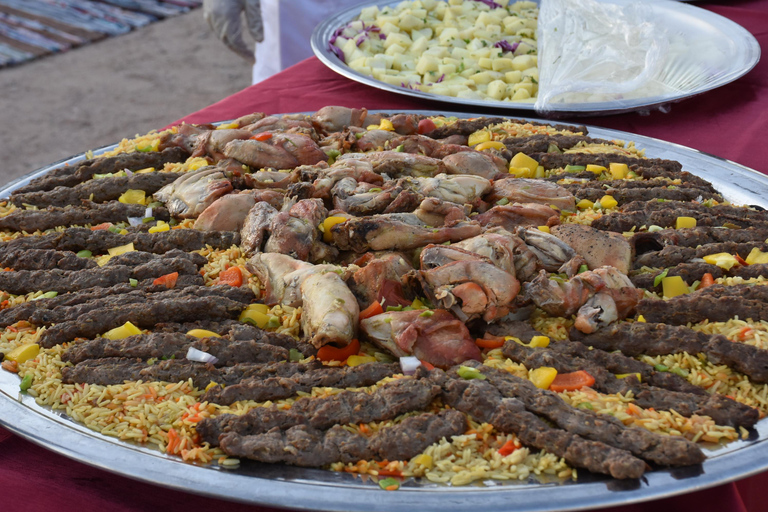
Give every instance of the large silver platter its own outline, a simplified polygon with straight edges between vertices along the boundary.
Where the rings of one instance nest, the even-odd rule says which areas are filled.
[[[725,85],[747,74],[759,61],[761,52],[759,44],[752,34],[736,23],[715,13],[678,1],[656,0],[648,3],[656,12],[663,27],[684,41],[715,41],[724,58],[718,64],[719,68],[710,70],[715,74],[715,78],[695,82],[673,93],[623,100],[619,102],[555,103],[547,105],[548,115],[558,117],[565,114],[578,115],[605,115],[633,111],[647,111],[674,103]],[[362,8],[370,6],[396,6],[400,1],[386,0],[374,0],[345,9],[328,17],[315,28],[311,38],[312,49],[317,58],[332,70],[352,80],[386,91],[427,100],[463,105],[498,109],[536,112],[534,103],[512,102],[459,98],[434,94],[388,84],[356,71],[349,67],[330,50],[329,43],[334,31],[357,18]],[[690,47],[691,60],[698,62],[702,58],[698,47]],[[628,3],[633,0],[609,0],[620,5]],[[666,70],[668,76],[676,71]],[[543,0],[532,0],[539,4]]]
[[[707,450],[708,458],[701,466],[651,471],[638,481],[618,481],[581,472],[578,482],[540,484],[534,480],[508,483],[487,482],[487,486],[452,487],[406,481],[398,492],[383,492],[375,484],[350,475],[318,470],[244,462],[239,469],[229,470],[213,466],[204,467],[186,463],[151,449],[117,440],[92,431],[61,414],[38,406],[30,396],[19,394],[19,380],[16,375],[0,370],[0,425],[21,436],[48,449],[81,462],[131,478],[192,493],[255,504],[306,510],[357,511],[389,511],[403,508],[440,512],[467,512],[482,504],[483,510],[506,512],[591,509],[646,501],[695,491],[747,477],[768,469],[768,419],[760,421],[747,440],[739,440],[717,449]],[[684,169],[710,181],[733,203],[768,206],[768,177],[738,164],[677,145],[620,131],[589,127],[590,136],[633,141],[651,157],[673,159],[681,162]],[[75,164],[85,159],[79,155],[36,171],[1,188],[0,198],[63,163]],[[440,112],[445,115],[469,117],[465,114]],[[418,112],[433,116],[437,112]],[[105,152],[115,146],[100,149]]]

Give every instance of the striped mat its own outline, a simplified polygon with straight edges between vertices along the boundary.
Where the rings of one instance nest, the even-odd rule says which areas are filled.
[[[123,34],[161,19],[181,14],[202,5],[202,0],[0,0],[0,68],[27,62],[40,57],[64,51],[105,38]]]

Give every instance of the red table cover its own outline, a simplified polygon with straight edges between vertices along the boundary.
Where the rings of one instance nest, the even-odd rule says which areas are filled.
[[[271,509],[202,497],[135,481],[84,465],[43,449],[0,428],[0,510],[18,511],[134,512],[183,510],[187,512],[226,510],[230,512],[267,511]],[[764,59],[750,73],[732,84],[673,105],[668,113],[653,111],[649,115],[629,114],[605,117],[582,117],[571,121],[630,132],[680,144],[728,159],[768,174],[768,59]],[[257,111],[272,113],[314,111],[328,104],[371,109],[409,109],[460,110],[456,105],[419,100],[382,91],[355,83],[327,69],[316,58],[311,58],[271,78],[186,117],[182,121],[193,123],[220,121]],[[610,512],[760,512],[768,509],[761,496],[762,489],[768,487],[768,472],[734,483],[680,496],[650,502],[605,509]],[[749,30],[758,40],[763,48],[768,48],[768,0],[731,0],[727,5],[700,3],[696,5],[729,18]],[[483,113],[482,109],[471,107],[462,110]]]

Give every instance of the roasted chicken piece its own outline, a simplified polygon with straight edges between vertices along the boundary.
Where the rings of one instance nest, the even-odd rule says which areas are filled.
[[[273,218],[277,216],[279,212],[272,204],[265,202],[258,202],[249,211],[246,217],[241,232],[241,246],[246,256],[261,252],[265,241],[267,238]]]
[[[467,219],[462,209],[449,203],[443,203],[433,198],[423,200],[418,209],[412,213],[399,213],[385,214],[362,218],[352,218],[331,228],[334,243],[340,250],[350,250],[360,253],[372,250],[401,250],[414,249],[430,243],[442,243],[448,241],[458,241],[479,234],[482,230],[481,225]]]
[[[491,180],[499,178],[502,176],[508,176],[507,163],[503,158],[492,154],[478,151],[466,151],[452,154],[443,158],[442,161],[448,174],[467,174],[479,176]]]
[[[395,135],[390,141],[390,148],[398,148],[398,150],[403,152],[421,154],[438,159],[442,159],[455,153],[470,151],[474,150],[466,145],[451,144],[422,135],[417,134],[404,136],[399,136]]]
[[[403,254],[396,252],[370,253],[371,259],[366,258],[365,266],[363,266],[352,275],[352,282],[349,286],[358,298],[361,307],[367,307],[376,300],[387,306],[409,305],[413,301],[408,298],[408,294],[403,288],[402,278],[414,269]]]
[[[358,127],[364,127],[363,124],[367,116],[367,109],[357,109],[338,106],[326,106],[315,112],[311,117],[311,119],[316,128],[323,133],[330,133],[340,131],[351,126]]]
[[[622,234],[598,230],[589,226],[576,224],[566,224],[551,227],[551,233],[575,250],[585,261],[590,269],[606,266],[613,266],[623,273],[628,275],[632,261],[632,248],[630,243]]]
[[[360,310],[356,299],[340,275],[332,271],[327,271],[323,273],[314,273],[306,277],[300,286],[303,308],[301,319],[301,325],[304,336],[311,344],[318,348],[328,344],[347,346],[356,336]]]
[[[223,152],[225,156],[235,159],[257,169],[268,168],[279,169],[292,169],[300,165],[310,165],[327,160],[327,156],[319,147],[312,138],[306,135],[297,133],[276,133],[264,141],[254,140],[234,140],[226,144]]]
[[[233,191],[233,185],[220,168],[212,166],[207,166],[187,173],[155,192],[154,198],[165,203],[167,209],[172,216],[183,218],[195,218],[199,215],[218,198]]]
[[[468,174],[456,175],[440,174],[432,178],[413,178],[408,181],[419,188],[414,190],[428,197],[434,197],[441,200],[462,205],[465,204],[472,204],[486,194],[491,188],[491,182],[483,177]]]
[[[176,133],[166,133],[162,135],[159,145],[159,151],[172,147],[179,147],[185,150],[190,154],[194,151],[197,144],[198,137],[212,131],[215,127],[209,124],[205,125],[196,125],[183,123],[176,128]]]
[[[294,172],[286,172],[266,170],[262,170],[251,173],[245,174],[243,178],[246,186],[255,189],[286,189],[292,183],[298,181],[298,173]]]
[[[342,165],[350,160],[357,160],[371,164],[373,172],[386,175],[391,178],[397,178],[402,176],[431,177],[441,173],[445,173],[446,169],[442,161],[422,155],[393,151],[382,151],[371,153],[348,153],[340,156],[334,165]]]
[[[246,130],[253,135],[260,133],[277,131],[284,132],[290,131],[296,133],[302,133],[316,139],[318,138],[313,125],[309,117],[304,115],[299,114],[297,115],[275,116],[268,116],[254,122],[246,126],[241,126],[241,129]]]
[[[481,360],[481,353],[464,323],[444,309],[430,310],[393,311],[374,316],[360,321],[360,326],[367,339],[391,353],[397,357],[414,356],[437,367],[446,368],[471,359]]]
[[[328,213],[320,199],[305,199],[297,202],[291,206],[285,205],[283,211],[272,217],[269,229],[270,235],[264,247],[264,252],[275,252],[288,255],[301,260],[310,261],[332,260],[337,254],[336,250],[320,240],[321,234],[317,226],[326,218]]]
[[[248,260],[247,267],[260,281],[264,287],[263,301],[268,305],[280,304],[295,307],[302,306],[301,284],[309,276],[316,273],[331,272],[336,273],[344,279],[348,278],[357,268],[351,265],[348,269],[334,265],[315,265],[278,253],[260,253],[254,255]]]
[[[525,293],[539,307],[554,316],[568,317],[577,312],[575,327],[582,332],[591,333],[600,327],[618,319],[622,319],[631,313],[643,295],[643,291],[635,287],[627,276],[613,267],[601,267],[597,269],[581,273],[568,280],[564,280],[558,277],[550,277],[548,273],[542,270],[536,278],[525,286]]]
[[[536,256],[521,238],[499,227],[488,230],[483,234],[455,243],[452,247],[463,249],[490,259],[496,266],[514,275],[521,281],[527,281],[537,270],[538,261]]]
[[[551,234],[542,231],[537,228],[524,228],[520,227],[516,232],[520,239],[522,239],[531,252],[538,258],[538,268],[553,272],[559,271],[564,264],[577,258],[579,262],[584,261],[578,257],[576,251],[563,241]]]
[[[207,156],[211,157],[216,162],[225,158],[223,151],[225,145],[232,140],[243,140],[248,139],[252,136],[251,132],[241,129],[221,129],[219,130],[211,130],[203,133],[197,136],[192,157]]]
[[[485,199],[490,203],[494,203],[505,198],[511,203],[537,203],[555,207],[561,210],[575,211],[575,198],[568,190],[554,183],[541,180],[520,178],[506,178],[494,181],[492,189]]]
[[[387,149],[393,149],[398,146],[391,142],[400,137],[397,133],[385,130],[372,130],[358,129],[353,132],[361,135],[358,139],[357,136],[351,146],[351,150],[355,152],[381,151]]]
[[[488,228],[498,226],[503,228],[513,233],[519,226],[552,226],[560,223],[560,216],[557,211],[545,205],[534,203],[514,203],[512,204],[498,205],[493,207],[484,213],[477,215],[474,219],[482,225]]]
[[[329,168],[323,168],[317,167],[310,174],[309,170],[302,172],[302,179],[311,178],[313,181],[313,197],[318,197],[323,199],[327,199],[331,198],[333,188],[340,181],[344,179],[351,179],[358,183],[368,183],[375,187],[381,187],[384,182],[384,178],[380,175],[373,172],[372,167],[369,163],[360,161],[349,160],[347,161],[337,161]]]
[[[250,210],[255,206],[256,202],[255,196],[245,191],[244,193],[234,193],[226,195],[216,200],[202,212],[195,222],[194,227],[196,229],[206,231],[240,231]]]
[[[432,252],[444,252],[446,259],[455,258],[451,262],[431,269],[418,271],[417,277],[427,298],[442,308],[451,310],[462,322],[482,317],[486,322],[491,322],[508,314],[520,289],[520,284],[514,275],[494,265],[489,259],[451,247],[429,246]]]

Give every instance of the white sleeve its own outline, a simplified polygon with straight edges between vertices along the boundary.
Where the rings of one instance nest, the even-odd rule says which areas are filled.
[[[280,4],[280,0],[261,0],[262,15],[264,30],[264,41],[256,44],[255,51],[255,57],[256,61],[253,70],[252,84],[255,84],[273,75],[283,69],[281,65],[281,36],[280,15],[279,10]]]

